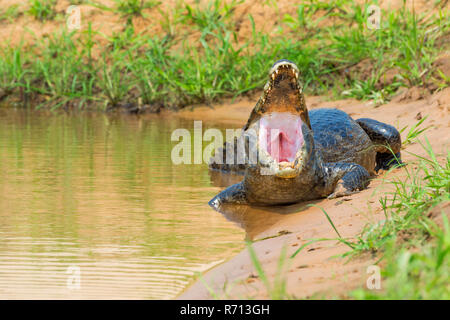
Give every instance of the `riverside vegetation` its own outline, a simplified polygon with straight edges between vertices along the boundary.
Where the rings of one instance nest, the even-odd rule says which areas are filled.
[[[245,2],[216,0],[205,3],[177,1],[172,10],[164,10],[160,2],[131,0],[115,1],[114,5],[108,6],[92,1],[69,1],[74,4],[85,4],[103,11],[117,14],[123,22],[123,29],[108,36],[94,29],[88,19],[82,21],[82,29],[69,32],[65,24],[64,12],[56,12],[54,0],[32,0],[24,8],[16,5],[0,9],[0,23],[13,23],[21,16],[42,22],[54,21],[57,27],[51,34],[16,44],[3,43],[0,47],[0,99],[5,102],[25,104],[38,108],[90,108],[103,110],[124,107],[140,112],[147,111],[157,112],[162,108],[177,109],[199,103],[210,104],[224,98],[234,97],[261,89],[271,63],[281,57],[294,61],[299,66],[307,94],[331,94],[334,98],[347,97],[374,100],[376,104],[386,102],[401,87],[420,86],[432,92],[449,86],[449,77],[432,67],[444,44],[450,29],[449,9],[439,2],[435,2],[431,12],[418,14],[404,6],[398,10],[382,11],[380,29],[368,30],[367,21],[371,13],[367,11],[368,5],[360,5],[351,0],[323,1],[305,1],[297,5],[295,14],[285,14],[276,21],[277,29],[270,34],[259,32],[251,12],[242,18],[251,22],[251,33],[243,40],[237,38],[238,18],[234,13]],[[157,34],[137,32],[134,23],[137,18],[146,19],[149,24],[157,24],[161,32]],[[278,12],[277,3],[273,1],[262,1],[268,11]],[[161,20],[154,21],[149,17],[157,11]]]

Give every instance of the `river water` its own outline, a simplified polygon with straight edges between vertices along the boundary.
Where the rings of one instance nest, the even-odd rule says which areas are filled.
[[[170,299],[176,297],[194,278],[197,273],[206,270],[237,253],[243,248],[244,231],[210,208],[206,202],[222,189],[213,184],[206,164],[188,165],[174,165],[171,160],[171,151],[176,142],[171,141],[171,133],[178,128],[193,129],[193,121],[158,117],[112,116],[94,113],[79,115],[41,113],[12,109],[0,109],[0,299],[115,299]]]

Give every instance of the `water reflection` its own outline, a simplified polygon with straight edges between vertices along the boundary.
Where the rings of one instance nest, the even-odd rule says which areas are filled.
[[[192,129],[192,122],[158,117],[136,117],[106,116],[102,114],[75,115],[43,113],[31,113],[22,110],[0,109],[0,298],[37,298],[41,299],[88,298],[173,298],[191,281],[194,273],[208,268],[242,249],[244,232],[211,209],[206,203],[220,190],[212,185],[206,165],[172,165],[170,155],[173,144],[170,140],[171,132],[177,128]],[[81,271],[81,286],[79,290],[68,290],[67,284],[69,266],[79,266]]]
[[[247,238],[251,240],[256,240],[260,234],[269,229],[287,215],[298,213],[308,208],[309,203],[305,203],[286,206],[260,207],[238,204],[222,204],[218,210],[224,217],[233,222],[246,231]]]
[[[296,204],[280,206],[256,206],[237,204],[221,204],[217,211],[223,215],[227,219],[235,223],[241,228],[245,230],[247,238],[254,241],[259,235],[270,228],[287,215],[297,213],[307,209],[309,205],[319,201],[309,201]],[[211,171],[210,174],[211,180],[214,186],[220,187],[223,189],[226,187],[239,182],[243,180],[243,175],[238,175],[230,173],[222,173],[219,171]]]

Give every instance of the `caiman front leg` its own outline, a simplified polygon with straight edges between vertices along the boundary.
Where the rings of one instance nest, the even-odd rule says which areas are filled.
[[[366,189],[370,182],[370,175],[366,169],[358,164],[352,163],[336,162],[338,163],[325,163],[323,167],[325,183],[328,187],[327,190],[332,193],[327,193],[329,199],[340,197],[352,194],[359,190]]]
[[[246,204],[247,202],[246,193],[243,186],[242,181],[229,187],[224,190],[217,195],[208,202],[209,205],[216,210],[218,210],[222,204]]]

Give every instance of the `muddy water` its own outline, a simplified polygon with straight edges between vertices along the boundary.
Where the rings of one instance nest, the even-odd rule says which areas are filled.
[[[207,206],[207,201],[218,192],[219,188],[213,184],[206,165],[173,165],[170,158],[171,150],[176,143],[169,140],[173,129],[182,127],[192,130],[192,121],[156,118],[116,117],[93,114],[80,116],[39,114],[8,109],[0,111],[0,299],[23,298],[56,299],[87,298],[106,299],[110,298],[161,299],[175,298],[191,281],[196,272],[205,270],[235,254],[243,248],[244,231]]]

